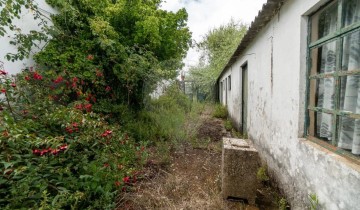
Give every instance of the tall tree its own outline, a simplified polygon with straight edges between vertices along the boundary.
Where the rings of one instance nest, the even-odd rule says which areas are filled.
[[[161,0],[46,0],[47,3],[57,9],[58,13],[52,16],[53,27],[47,27],[43,20],[43,31],[37,32],[33,31],[30,35],[20,34],[12,43],[20,47],[20,53],[7,55],[9,60],[22,59],[27,56],[33,44],[51,37],[45,48],[35,56],[36,62],[56,76],[65,74],[69,77],[84,81],[83,92],[89,92],[94,95],[99,92],[97,78],[100,74],[105,78],[106,84],[110,86],[113,93],[111,103],[126,103],[135,107],[140,107],[143,98],[159,80],[176,77],[178,69],[182,67],[182,60],[189,46],[191,35],[187,26],[187,13],[184,8],[176,12],[169,12],[160,9]],[[4,35],[6,27],[16,31],[16,26],[12,25],[12,19],[18,17],[23,7],[36,11],[33,18],[42,18],[41,14],[32,0],[16,0],[10,1],[0,0],[0,6],[4,6],[0,12],[0,36]],[[108,101],[106,97],[101,96],[97,99]]]
[[[197,87],[199,92],[206,95],[207,99],[213,99],[214,95],[213,92],[213,88],[215,84],[217,78],[232,55],[245,34],[247,30],[247,26],[239,21],[230,20],[230,22],[217,28],[210,30],[204,37],[196,46],[201,53],[200,61],[198,65],[190,68],[190,77],[195,83]]]
[[[184,57],[189,45],[190,33],[186,24],[187,18],[186,10],[182,9],[175,13],[165,11],[160,9],[161,0],[101,0],[97,1],[87,0],[47,0],[48,3],[58,9],[59,14],[53,16],[53,22],[57,31],[45,49],[36,56],[36,61],[51,68],[55,68],[61,71],[65,69],[72,74],[77,75],[80,79],[95,80],[96,71],[103,71],[106,80],[115,92],[117,102],[126,102],[137,107],[140,105],[146,89],[150,91],[150,87],[156,83],[159,79],[175,77]]]

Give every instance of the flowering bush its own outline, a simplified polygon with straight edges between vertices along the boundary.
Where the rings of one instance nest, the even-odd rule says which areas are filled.
[[[27,70],[14,77],[10,77],[5,70],[0,69],[0,183],[0,209],[19,209],[23,208],[38,209],[74,209],[110,209],[114,207],[115,196],[118,190],[126,190],[136,181],[142,162],[146,156],[140,144],[136,143],[126,134],[121,132],[118,124],[109,124],[102,115],[92,112],[92,106],[97,102],[92,93],[86,91],[86,83],[76,77],[71,78],[65,73],[61,75],[55,75],[53,71]],[[112,90],[108,88],[104,88],[104,94]]]

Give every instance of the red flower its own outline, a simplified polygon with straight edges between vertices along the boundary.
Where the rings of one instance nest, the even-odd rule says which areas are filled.
[[[87,58],[89,60],[93,60],[94,58],[94,56],[92,55],[88,55]]]
[[[102,77],[103,75],[103,73],[99,71],[97,71],[96,74],[97,77]]]
[[[110,164],[106,163],[105,162],[104,167],[109,167],[109,165]]]
[[[63,77],[61,76],[59,76],[54,80],[54,84],[55,82],[57,84],[62,82],[63,81]]]
[[[107,130],[100,136],[105,137],[112,134],[112,131],[111,130]]]
[[[58,154],[60,150],[56,149],[50,149],[51,154],[56,155]]]
[[[92,106],[92,104],[86,104],[84,107],[87,112],[91,112]]]
[[[4,89],[1,89],[2,94],[3,93],[6,93],[6,89],[2,88]]]
[[[67,149],[68,147],[69,146],[65,144],[61,146],[60,145],[59,150],[63,151]]]
[[[49,149],[44,149],[40,151],[40,156],[46,155],[47,153],[51,152],[51,148],[47,148]]]
[[[115,186],[119,187],[121,184],[121,182],[117,181],[115,182]]]
[[[79,110],[82,110],[83,109],[83,105],[82,104],[79,104],[75,105],[75,108]]]
[[[66,132],[70,133],[69,134],[73,133],[73,132],[72,128],[68,126],[67,128],[66,126]]]
[[[3,130],[3,135],[4,137],[8,137],[9,135],[9,134],[7,130],[5,130],[4,132]]]
[[[87,97],[86,96],[85,100],[90,101],[92,97],[93,96],[89,93]]]
[[[0,70],[0,75],[6,75],[8,73],[4,70]]]
[[[72,79],[74,83],[77,83],[79,81],[77,77],[75,77]]]
[[[123,180],[124,183],[129,183],[130,179],[130,177],[124,177]]]
[[[25,76],[25,80],[29,81],[30,79],[30,77],[29,76]]]
[[[33,154],[38,155],[40,155],[41,151],[37,149],[33,149],[32,153],[33,151]]]
[[[15,88],[16,86],[16,84],[15,83],[11,83],[11,86]]]
[[[42,75],[38,74],[40,73],[34,72],[33,77],[35,80],[42,80],[43,79]]]
[[[105,89],[105,91],[109,92],[111,89],[110,85],[109,87],[108,85]]]

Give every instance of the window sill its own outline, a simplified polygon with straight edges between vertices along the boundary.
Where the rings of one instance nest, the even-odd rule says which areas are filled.
[[[347,165],[353,169],[359,172],[360,172],[360,157],[354,155],[349,152],[325,142],[325,141],[312,137],[308,136],[307,138],[300,138],[301,142],[310,146],[325,153],[326,155],[330,155],[331,156],[336,160],[342,163]]]

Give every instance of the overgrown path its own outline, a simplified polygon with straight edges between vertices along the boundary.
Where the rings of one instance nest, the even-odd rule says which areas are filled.
[[[275,209],[271,196],[260,195],[261,198],[259,207],[248,206],[242,202],[232,202],[223,200],[221,193],[221,140],[223,136],[231,137],[231,134],[225,130],[223,120],[212,117],[212,108],[208,106],[201,111],[199,119],[188,122],[187,129],[196,129],[196,134],[194,139],[189,139],[171,146],[172,150],[169,159],[166,160],[166,155],[162,156],[155,150],[151,152],[155,155],[148,163],[145,172],[145,178],[139,185],[135,187],[134,192],[123,193],[119,201],[119,205],[118,209],[172,209],[176,210],[185,209],[204,209],[208,210],[229,209]],[[266,190],[262,189],[259,191],[264,194]]]

